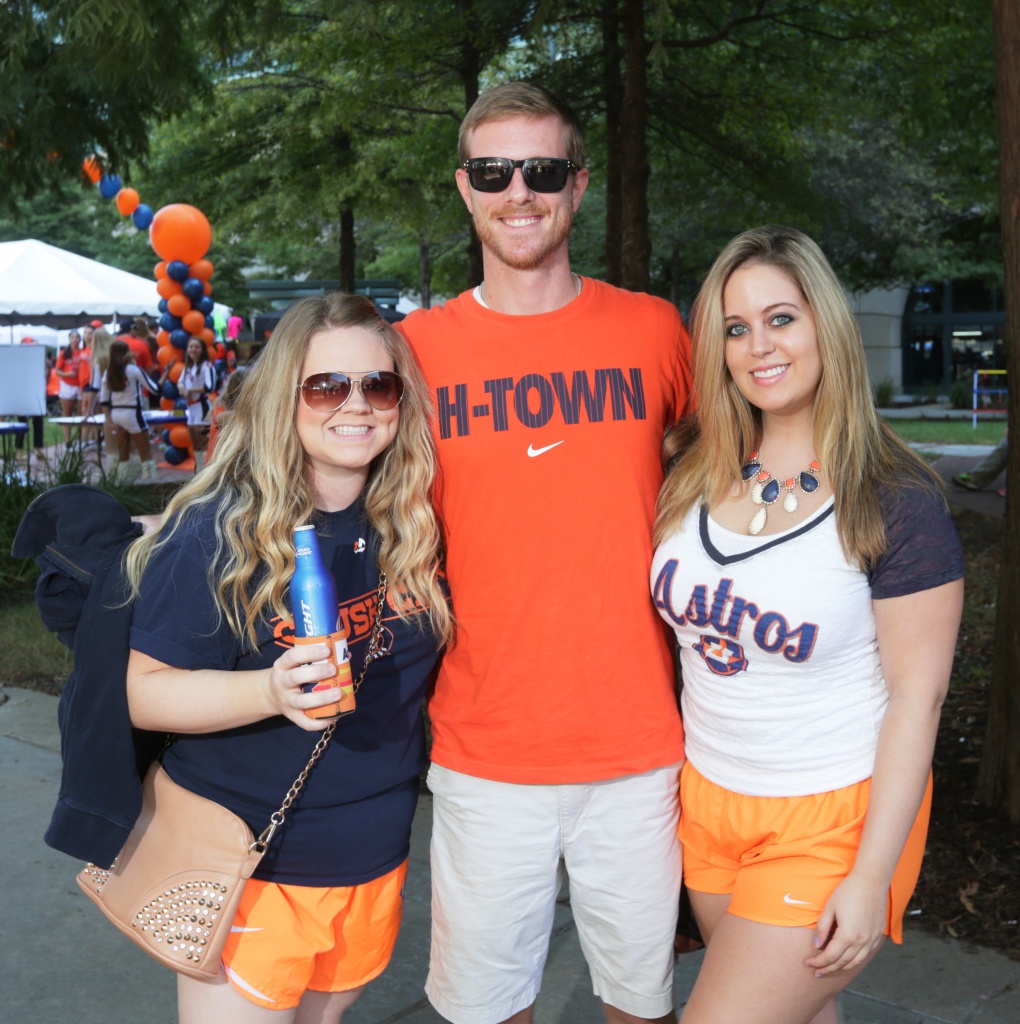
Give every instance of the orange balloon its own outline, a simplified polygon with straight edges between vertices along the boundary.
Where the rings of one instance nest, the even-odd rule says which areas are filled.
[[[213,329],[205,327],[200,331],[198,333],[198,337],[207,343],[207,345],[211,343],[215,340],[215,333]]]
[[[167,261],[163,260],[156,264],[153,271],[154,277],[158,280],[165,278],[167,275]]]
[[[98,184],[102,176],[102,170],[94,156],[87,157],[82,165],[82,170],[86,177],[94,184]]]
[[[162,396],[159,403],[162,410],[167,411],[173,411],[174,407],[174,400]]]
[[[176,384],[184,370],[184,364],[178,360],[171,365],[168,373],[169,379]]]
[[[180,260],[189,264],[197,261],[206,254],[212,239],[212,231],[208,220],[200,210],[187,204],[170,204],[156,212],[149,230],[150,243],[155,252],[165,260]]]
[[[157,360],[160,365],[165,367],[174,362],[176,357],[174,348],[169,344],[159,348],[157,352]]]
[[[162,348],[165,347],[171,347],[169,331],[163,330],[158,331],[156,336],[158,345]]]
[[[187,427],[182,425],[177,425],[170,428],[169,435],[171,444],[178,448],[187,449],[191,449],[191,438]]]
[[[190,310],[181,317],[181,325],[189,334],[196,335],[205,328],[205,315],[197,310]]]
[[[203,281],[204,289],[204,294],[208,296],[212,294],[213,290],[213,286],[207,281]]]
[[[121,214],[128,216],[136,210],[140,202],[140,197],[138,192],[134,189],[129,187],[124,187],[117,193],[115,201],[118,209]]]
[[[182,318],[192,310],[191,302],[184,294],[176,294],[168,298],[167,303],[167,310],[173,315]]]
[[[196,261],[189,266],[189,270],[190,276],[207,281],[213,276],[214,268],[213,264],[207,259],[201,259]]]
[[[156,288],[159,295],[167,300],[176,295],[180,295],[182,292],[181,284],[167,277],[164,277],[157,281]]]
[[[207,342],[206,349],[208,357],[210,361],[215,362],[216,358],[217,358],[215,346],[211,342]]]

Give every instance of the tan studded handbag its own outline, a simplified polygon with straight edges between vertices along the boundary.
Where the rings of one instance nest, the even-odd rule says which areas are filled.
[[[77,884],[119,930],[155,959],[175,971],[204,980],[218,975],[222,951],[229,935],[246,882],[259,864],[270,842],[332,736],[339,719],[323,731],[309,759],[264,831],[256,838],[243,820],[230,810],[175,783],[158,762],[151,766],[143,783],[143,805],[138,820],[112,866],[106,870],[89,863],[77,874]],[[370,662],[383,655],[381,615],[386,593],[386,577],[380,574],[378,609],[366,656],[354,689],[360,687]]]

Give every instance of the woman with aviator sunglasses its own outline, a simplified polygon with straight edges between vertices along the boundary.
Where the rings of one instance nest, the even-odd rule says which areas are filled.
[[[376,620],[382,625],[383,655],[371,663],[357,697],[357,709],[341,722],[245,892],[218,978],[209,982],[178,976],[179,1017],[188,1024],[229,1020],[336,1021],[388,962],[399,926],[410,831],[425,754],[420,702],[440,649],[451,635],[451,616],[439,579],[440,531],[429,501],[435,471],[428,389],[405,341],[364,298],[337,294],[302,299],[288,310],[245,381],[232,415],[217,439],[215,471],[199,474],[174,497],[155,532],[143,536],[129,551],[127,569],[135,600],[128,679],[129,704],[134,725],[176,734],[162,762],[175,782],[233,809],[258,833],[306,762],[326,721],[310,718],[305,711],[338,700],[339,690],[302,691],[333,673],[325,646],[294,646],[287,587],[294,569],[293,528],[314,523],[325,562],[337,582],[339,621],[348,627],[353,677],[358,679]]]

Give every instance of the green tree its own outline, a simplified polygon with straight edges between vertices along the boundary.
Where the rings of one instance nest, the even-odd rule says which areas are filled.
[[[468,238],[468,222],[452,187],[456,131],[467,104],[478,94],[480,70],[506,49],[526,18],[530,4],[436,0],[412,4],[296,0],[284,8],[255,6],[246,27],[246,43],[220,73],[213,92],[187,113],[157,131],[148,179],[160,194],[185,193],[214,219],[226,236],[265,238],[260,254],[266,263],[285,272],[340,279],[349,287],[363,261],[356,257],[355,226],[382,217],[390,238],[417,246],[418,290],[429,293],[432,250],[445,251],[459,237]]]
[[[204,82],[194,41],[204,34],[208,11],[199,5],[141,0],[6,0],[0,6],[0,35],[4,48],[0,76],[0,192],[8,199],[42,190],[54,182],[69,182],[79,173],[83,159],[99,149],[114,170],[147,153],[151,121],[185,110]]]

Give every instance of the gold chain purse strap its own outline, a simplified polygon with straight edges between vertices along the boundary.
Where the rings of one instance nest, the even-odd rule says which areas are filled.
[[[287,812],[300,793],[312,769],[326,749],[339,722],[337,717],[323,732],[313,750],[309,760],[288,791],[280,807],[270,818],[270,823],[252,844],[249,851],[264,853],[275,832],[283,823]],[[387,654],[389,649],[383,645],[383,610],[388,584],[385,572],[380,571],[377,593],[376,615],[364,661],[360,672],[353,684],[355,694],[364,680],[369,664]]]

